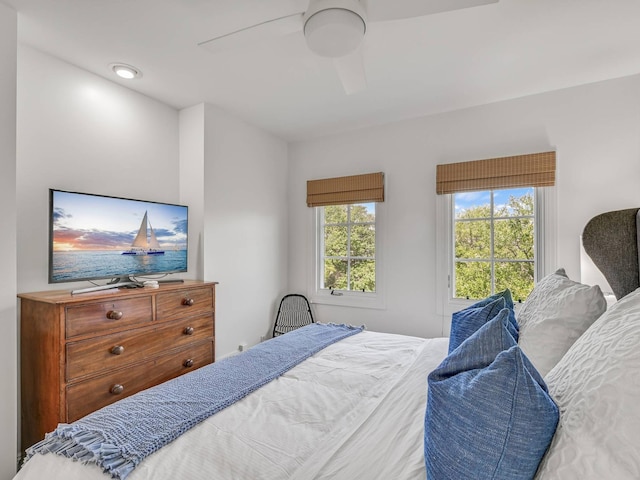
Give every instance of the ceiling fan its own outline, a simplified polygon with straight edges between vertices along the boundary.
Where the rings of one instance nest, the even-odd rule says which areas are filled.
[[[259,42],[267,38],[303,31],[309,49],[319,56],[332,58],[336,69],[346,93],[351,94],[364,90],[367,86],[361,47],[367,28],[367,22],[398,20],[429,15],[454,10],[495,3],[500,0],[310,0],[306,11],[297,11],[231,32],[199,43],[203,48],[214,52]]]

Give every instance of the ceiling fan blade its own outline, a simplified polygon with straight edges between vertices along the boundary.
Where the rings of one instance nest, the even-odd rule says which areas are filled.
[[[301,30],[303,25],[303,12],[293,14],[270,20],[232,32],[198,43],[198,45],[211,52],[218,52],[258,43],[267,39],[290,34]]]
[[[362,52],[362,48],[358,48],[356,51],[348,55],[334,59],[334,64],[346,94],[351,95],[362,91],[367,88],[367,83],[364,65],[364,60]]]
[[[373,21],[380,21],[395,20],[429,15],[454,10],[490,4],[498,2],[500,0],[398,0],[394,1],[382,0],[363,0],[367,13],[368,20]]]

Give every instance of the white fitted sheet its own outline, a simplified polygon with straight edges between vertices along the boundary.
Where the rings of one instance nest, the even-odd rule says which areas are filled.
[[[128,480],[210,479],[223,480],[268,480],[351,479],[355,478],[409,480],[426,478],[423,449],[424,412],[426,403],[427,375],[446,357],[448,338],[426,339],[365,331],[328,347],[246,398],[206,420],[146,459],[129,475]],[[16,480],[103,480],[110,478],[94,465],[86,466],[52,454],[37,454],[16,475]]]

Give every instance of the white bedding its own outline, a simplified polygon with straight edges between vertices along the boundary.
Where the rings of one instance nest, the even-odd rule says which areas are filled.
[[[427,375],[447,356],[448,338],[426,339],[365,331],[328,347],[246,398],[210,418],[146,459],[129,475],[128,480],[211,479],[222,480],[257,479],[367,479],[422,480],[426,477],[423,449],[424,415],[426,401]],[[16,480],[104,480],[109,477],[94,465],[84,466],[55,455],[35,455],[16,476]]]

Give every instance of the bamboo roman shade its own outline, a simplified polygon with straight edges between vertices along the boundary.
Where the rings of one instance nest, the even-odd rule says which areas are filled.
[[[341,205],[354,203],[375,202],[384,202],[384,174],[381,172],[375,173],[367,174],[307,181],[307,205],[311,207],[331,205]]]
[[[446,194],[469,191],[477,191],[506,188],[555,186],[556,152],[547,152],[456,163],[437,165],[436,180],[436,194]]]

